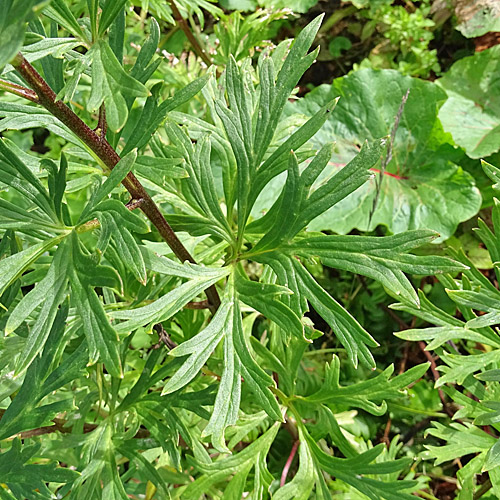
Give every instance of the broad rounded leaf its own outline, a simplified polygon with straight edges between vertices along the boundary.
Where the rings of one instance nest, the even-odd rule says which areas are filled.
[[[435,242],[448,238],[455,230],[458,223],[471,217],[480,209],[481,197],[472,177],[447,158],[453,150],[453,142],[442,128],[437,116],[438,110],[446,96],[440,87],[432,83],[401,75],[393,70],[378,71],[366,69],[335,80],[332,85],[322,85],[294,104],[289,106],[289,111],[311,115],[326,102],[337,96],[341,96],[336,108],[320,132],[311,140],[318,149],[327,142],[336,141],[337,145],[330,167],[323,172],[329,177],[351,160],[364,142],[390,135],[403,96],[409,88],[410,93],[403,111],[393,146],[392,159],[387,166],[376,207],[370,221],[370,215],[376,194],[376,182],[373,178],[351,195],[310,223],[309,230],[331,230],[345,235],[355,227],[364,231],[373,229],[380,224],[385,225],[394,233],[423,228],[437,231],[442,237]]]
[[[451,133],[456,143],[465,149],[470,158],[479,158],[487,156],[500,150],[500,82],[498,75],[500,68],[500,45],[457,61],[445,75],[438,81],[448,95],[448,99],[440,110],[439,115],[445,130]]]

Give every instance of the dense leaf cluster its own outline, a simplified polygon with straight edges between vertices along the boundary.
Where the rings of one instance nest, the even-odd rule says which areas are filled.
[[[479,196],[469,175],[440,157],[446,138],[436,117],[444,92],[396,74],[361,71],[334,83],[334,92],[321,88],[296,106],[308,110],[307,119],[289,115],[288,101],[300,79],[317,57],[318,49],[310,51],[322,20],[317,17],[294,39],[263,50],[253,64],[246,46],[233,56],[233,43],[221,44],[222,72],[211,68],[173,93],[161,78],[165,60],[158,55],[161,22],[173,23],[178,13],[203,19],[202,8],[218,17],[224,14],[209,2],[149,2],[148,36],[134,52],[127,45],[126,22],[135,13],[126,1],[45,2],[9,0],[2,34],[16,30],[11,44],[0,44],[1,88],[12,92],[0,100],[0,178],[0,319],[2,334],[0,341],[0,498],[182,498],[327,499],[341,488],[374,500],[411,499],[421,484],[414,480],[410,457],[398,458],[397,438],[389,447],[354,438],[342,421],[348,411],[382,416],[429,367],[423,362],[393,377],[393,365],[361,381],[346,381],[341,375],[341,363],[377,370],[373,352],[379,343],[313,275],[314,264],[374,279],[402,302],[396,307],[439,326],[403,332],[404,338],[432,340],[431,349],[458,337],[492,347],[488,352],[466,356],[447,353],[440,383],[463,383],[479,403],[450,388],[450,395],[464,405],[461,416],[492,426],[498,409],[473,374],[498,361],[496,333],[498,291],[461,253],[448,257],[414,252],[439,237],[429,226],[448,237],[462,218],[452,216],[435,227],[439,209],[433,205],[421,222],[395,221],[384,211],[395,190],[407,193],[410,206],[421,193],[396,178],[382,195],[372,225],[385,224],[397,234],[372,236],[319,233],[320,228],[346,233],[359,222],[323,224],[368,186],[395,146],[395,161],[402,161],[401,138],[394,145],[389,124],[394,118],[402,95],[387,100],[383,115],[365,117],[363,139],[354,123],[389,84],[430,95],[420,126],[409,125],[420,101],[409,101],[400,133],[417,144],[404,160],[417,165],[411,175],[432,179],[441,166],[444,190],[452,177],[472,216],[478,209]],[[432,434],[449,442],[444,448],[429,447],[429,454],[442,462],[457,453],[455,448],[480,437],[462,452],[481,452],[462,470],[463,492],[471,490],[475,474],[486,469],[498,489],[496,439],[470,424],[437,427]],[[438,275],[463,314],[465,322],[441,311],[415,290],[408,275]],[[45,128],[59,139],[59,150],[43,158],[28,152],[6,131]],[[319,373],[310,378],[308,355],[315,355],[317,340],[324,334],[310,318],[318,316],[337,338],[341,354],[322,364]],[[500,248],[495,235],[483,224],[479,232],[496,263]],[[346,164],[332,167],[333,136],[340,137]],[[486,371],[477,378],[489,385],[498,382],[497,370]],[[298,449],[298,463],[294,477],[286,483],[290,463]],[[500,230],[500,212],[494,208],[495,234]],[[283,434],[291,436],[292,451],[283,446]],[[325,124],[335,132],[324,137]],[[477,308],[489,314],[475,318]],[[463,271],[461,281],[451,277]]]

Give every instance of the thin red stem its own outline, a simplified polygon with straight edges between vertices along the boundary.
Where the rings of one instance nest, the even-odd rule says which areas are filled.
[[[386,171],[384,171],[383,174],[397,179],[400,180],[404,180],[408,179],[408,177],[390,173]],[[370,170],[377,173],[381,173],[381,170],[373,168],[370,169]]]
[[[408,177],[390,173],[391,172],[384,171],[383,174],[387,176],[392,177],[399,180],[406,180],[409,178]],[[341,168],[346,166],[348,164],[344,163],[340,163],[332,162],[331,161],[327,164],[335,167],[339,167]],[[377,173],[382,173],[380,169],[372,168],[369,170]],[[311,163],[309,162],[313,160],[307,160],[307,163]]]
[[[300,444],[300,440],[296,440],[293,444],[291,451],[282,472],[280,483],[280,487],[283,487],[285,485],[288,474],[290,468],[297,451],[298,448]]]

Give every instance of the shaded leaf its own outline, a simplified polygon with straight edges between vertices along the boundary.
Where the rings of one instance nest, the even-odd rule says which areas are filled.
[[[496,46],[457,61],[439,81],[439,85],[447,92],[448,99],[440,109],[439,116],[445,130],[451,133],[455,142],[464,149],[471,158],[479,158],[487,156],[499,150],[500,130],[500,113],[497,108],[500,102],[498,96],[500,85],[496,76],[500,64],[500,47]]]

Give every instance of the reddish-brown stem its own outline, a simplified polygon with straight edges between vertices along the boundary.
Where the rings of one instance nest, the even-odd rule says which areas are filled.
[[[106,112],[104,103],[102,103],[99,109],[98,126],[97,124],[96,132],[102,137],[100,138],[104,138],[106,137],[107,129]]]
[[[144,201],[143,199],[138,199],[140,200],[130,200],[126,205],[126,207],[130,210],[135,210],[135,209],[140,207]]]
[[[437,382],[440,376],[438,371],[436,363],[431,353],[426,350],[426,345],[423,341],[419,341],[418,344],[420,348],[428,360],[430,364],[431,371],[436,382]],[[450,418],[453,418],[454,412],[448,407],[443,390],[439,387],[438,392],[443,408]]]
[[[78,136],[96,155],[110,171],[120,161],[120,157],[107,141],[103,134],[98,134],[84,123],[66,104],[56,98],[56,94],[42,77],[28,61],[19,53],[11,63],[35,92],[38,98],[38,102],[56,117]],[[135,200],[143,200],[140,206],[141,209],[180,260],[196,263],[194,259],[178,238],[148,193],[133,173],[129,173],[122,183]],[[216,289],[213,285],[205,291],[212,310],[216,310],[220,304],[220,299]]]
[[[390,445],[390,442],[389,435],[392,423],[392,421],[390,417],[389,417],[387,421],[386,428],[385,426],[384,434],[381,440],[387,447],[388,449]]]
[[[283,487],[285,485],[288,473],[299,446],[300,442],[299,440],[296,440],[293,444],[291,451],[283,469],[280,482],[280,487]]]
[[[158,349],[161,345],[165,345],[171,350],[178,346],[170,337],[167,331],[166,331],[161,323],[157,323],[159,324],[155,324],[153,328],[159,337],[159,342],[151,348]]]
[[[172,10],[173,16],[175,20],[182,30],[188,39],[193,49],[196,53],[204,62],[207,66],[211,66],[212,62],[209,57],[203,49],[195,36],[192,32],[186,21],[182,16],[174,0],[169,0],[169,4]]]
[[[36,93],[32,90],[27,88],[2,79],[0,79],[0,89],[24,98],[33,102],[38,103],[38,97]]]

